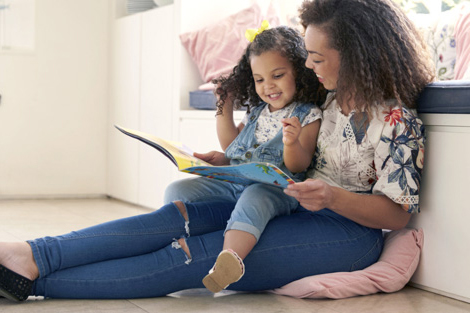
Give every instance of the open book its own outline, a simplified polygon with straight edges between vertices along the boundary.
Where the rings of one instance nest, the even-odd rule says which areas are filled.
[[[155,136],[138,131],[125,128],[115,125],[116,128],[125,134],[141,141],[153,147],[159,151],[174,163],[177,167],[179,171],[197,175],[243,185],[249,185],[255,183],[263,183],[285,188],[290,184],[294,184],[294,180],[277,167],[268,163],[247,163],[236,165],[218,166],[214,166],[198,158],[193,156],[191,151],[180,143],[161,139]]]

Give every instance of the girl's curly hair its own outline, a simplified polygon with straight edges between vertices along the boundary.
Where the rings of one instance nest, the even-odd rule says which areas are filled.
[[[434,80],[435,71],[430,59],[426,44],[414,25],[400,8],[391,0],[312,0],[304,2],[299,10],[301,22],[305,29],[310,25],[317,27],[327,34],[330,47],[338,51],[340,55],[340,65],[336,96],[339,103],[347,102],[353,98],[356,108],[361,109],[370,114],[372,105],[385,104],[386,100],[397,100],[399,104],[403,104],[410,108],[415,108],[418,95],[426,85]]]
[[[323,103],[326,92],[319,82],[313,71],[305,67],[305,63],[308,55],[305,46],[304,40],[299,31],[285,26],[278,26],[264,31],[256,36],[253,42],[248,45],[243,55],[231,73],[227,76],[222,76],[211,81],[218,86],[215,91],[219,96],[217,103],[217,111],[216,115],[222,114],[224,105],[227,98],[233,102],[234,108],[247,107],[248,113],[251,108],[261,104],[261,100],[256,91],[250,63],[251,56],[258,56],[265,52],[272,51],[277,51],[292,64],[294,71],[296,86],[296,91],[293,101],[304,102]]]

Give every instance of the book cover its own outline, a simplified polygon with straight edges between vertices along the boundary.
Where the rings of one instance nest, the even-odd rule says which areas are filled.
[[[294,180],[280,169],[272,164],[260,162],[246,163],[237,165],[217,166],[212,165],[192,155],[189,149],[180,143],[163,139],[149,134],[115,125],[115,127],[123,133],[131,137],[141,141],[153,147],[167,157],[177,167],[179,171],[237,184],[248,185],[255,183],[263,183],[285,188],[290,184],[294,184]]]

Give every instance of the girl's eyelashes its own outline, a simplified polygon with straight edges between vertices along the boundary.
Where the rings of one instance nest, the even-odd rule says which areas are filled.
[[[284,73],[280,74],[273,75],[274,80],[275,79],[279,79],[281,78],[286,74]],[[262,78],[256,78],[254,79],[255,83],[261,83],[265,80]]]
[[[318,61],[312,60],[313,63],[318,64],[322,63],[324,61]]]

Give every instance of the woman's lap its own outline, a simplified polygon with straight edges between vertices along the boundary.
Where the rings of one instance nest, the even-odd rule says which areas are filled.
[[[332,272],[357,270],[362,269],[376,262],[382,250],[383,240],[381,230],[372,229],[361,226],[328,210],[324,210],[314,213],[302,208],[289,216],[281,216],[274,219],[268,224],[258,243],[244,261],[246,268],[245,276],[238,282],[230,285],[229,289],[246,291],[263,290],[276,288],[298,279],[308,276]]]
[[[291,215],[277,217],[269,223],[258,243],[245,260],[246,270],[245,276],[238,282],[231,285],[229,289],[249,291],[272,289],[303,277],[322,273],[360,269],[376,261],[381,251],[383,241],[380,230],[372,230],[358,225],[328,210],[312,213],[301,208]],[[202,216],[195,217],[199,204],[195,204],[196,210],[189,209],[189,237],[184,236],[191,255],[190,260],[174,241],[170,240],[165,247],[156,251],[134,256],[82,265],[54,272],[36,281],[34,294],[52,297],[73,298],[129,298],[161,296],[178,290],[203,287],[201,281],[212,266],[223,245],[223,233],[224,225],[219,225],[220,230],[211,229],[209,233],[203,233],[211,226],[195,221],[192,225],[192,218],[204,220],[203,216],[217,214],[217,205],[209,212],[198,212]]]

